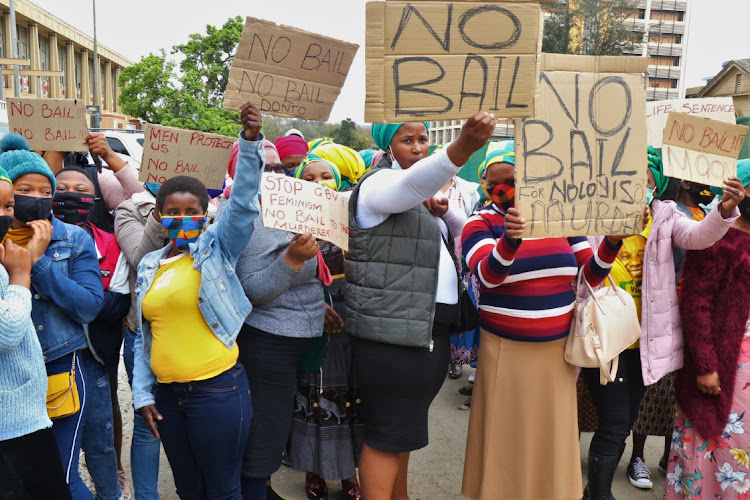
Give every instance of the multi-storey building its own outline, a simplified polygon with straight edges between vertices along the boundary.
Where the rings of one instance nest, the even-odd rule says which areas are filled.
[[[20,96],[81,99],[88,105],[95,104],[94,90],[95,86],[94,49],[94,39],[32,3],[22,0],[15,1],[18,58],[28,58],[31,66],[21,66]],[[123,68],[133,64],[130,60],[99,43],[97,49],[100,67],[100,79],[99,104],[101,111],[101,127],[126,128],[128,118],[122,113],[118,103],[119,89],[117,82]],[[0,57],[12,58],[11,24],[8,0],[0,0]],[[4,66],[2,72],[3,96],[13,96],[15,91],[12,66]],[[26,70],[37,70],[53,72],[62,72],[61,76],[31,76],[22,74]]]

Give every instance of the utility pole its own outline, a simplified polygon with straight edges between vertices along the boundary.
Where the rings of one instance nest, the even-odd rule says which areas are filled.
[[[100,79],[100,65],[98,56],[98,52],[96,28],[96,0],[92,0],[93,4],[93,36],[94,54],[93,58],[94,72],[94,92],[95,120],[96,120],[95,129],[100,127],[101,110],[101,103],[100,94],[101,90]]]

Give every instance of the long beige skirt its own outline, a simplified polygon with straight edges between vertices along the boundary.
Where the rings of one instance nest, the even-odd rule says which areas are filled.
[[[577,408],[575,368],[564,361],[564,350],[566,339],[540,343],[514,341],[501,338],[482,329],[477,373],[473,392],[462,488],[463,495],[471,499],[500,500],[580,499],[582,495],[582,477],[577,424]]]

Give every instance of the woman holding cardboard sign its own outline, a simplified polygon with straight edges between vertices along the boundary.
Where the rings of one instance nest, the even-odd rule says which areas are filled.
[[[427,413],[430,405],[443,383],[448,369],[451,335],[459,332],[459,277],[450,242],[450,223],[436,216],[446,214],[449,202],[442,193],[439,199],[435,195],[490,138],[496,123],[493,115],[481,112],[464,123],[460,136],[446,148],[427,158],[428,140],[426,125],[420,122],[400,125],[373,125],[373,138],[387,154],[377,167],[363,177],[353,192],[350,202],[350,247],[347,262],[344,331],[352,336],[353,358],[362,398],[361,414],[365,422],[365,443],[360,461],[360,476],[364,498],[371,500],[406,499],[409,453],[428,445]],[[390,168],[397,162],[401,170]]]
[[[239,358],[236,339],[243,321],[252,308],[233,269],[237,259],[253,233],[252,221],[259,213],[255,199],[264,162],[260,112],[249,102],[241,108],[240,117],[242,123],[235,189],[220,220],[206,229],[206,216],[209,200],[205,186],[198,179],[182,176],[174,177],[162,184],[157,193],[156,206],[164,232],[170,244],[145,256],[139,266],[135,290],[139,324],[134,350],[133,401],[153,434],[161,439],[170,463],[179,496],[184,499],[213,498],[241,500],[240,468],[253,412],[247,377]]]

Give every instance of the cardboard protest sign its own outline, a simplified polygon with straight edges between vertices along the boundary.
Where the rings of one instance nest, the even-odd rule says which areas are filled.
[[[263,223],[267,227],[300,234],[309,232],[316,238],[331,242],[344,250],[348,250],[349,218],[349,211],[348,207],[350,192],[337,192],[319,184],[278,174],[265,172],[262,179],[262,215]]]
[[[662,158],[665,175],[676,178],[719,187],[723,186],[723,181],[731,176],[737,176],[737,159],[748,131],[748,127],[670,111],[664,133],[662,152]]]
[[[226,136],[157,125],[147,124],[145,129],[142,161],[139,176],[141,181],[161,184],[174,176],[185,175],[199,179],[208,189],[222,189],[231,152],[235,139]]]
[[[84,141],[89,132],[86,117],[87,113],[85,104],[82,100],[21,98],[9,97],[7,101],[8,122],[10,132],[21,135],[30,145],[32,150],[43,151],[88,151],[88,147]]]
[[[358,45],[301,30],[296,28],[248,17],[232,65],[224,98],[224,109],[237,110],[247,102],[253,102],[264,113],[276,116],[326,121],[345,81],[348,72],[358,49]]]
[[[460,2],[428,1],[409,2],[396,0],[367,3],[366,56],[366,97],[365,120],[373,123],[457,119],[465,119],[481,110],[491,112],[500,117],[532,117],[534,89],[536,85],[543,24],[540,5],[535,2]]]
[[[662,139],[668,116],[672,111],[704,117],[728,123],[735,123],[735,112],[732,96],[719,97],[654,101],[647,102],[646,109],[648,136],[648,144],[656,148],[662,148]]]
[[[648,58],[575,56],[543,54],[539,88],[534,105],[535,117],[516,121],[516,179],[515,202],[527,222],[526,237],[544,237],[635,234],[641,231],[646,200],[646,177],[645,74],[648,64]]]

